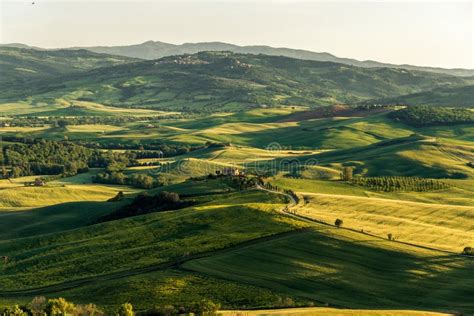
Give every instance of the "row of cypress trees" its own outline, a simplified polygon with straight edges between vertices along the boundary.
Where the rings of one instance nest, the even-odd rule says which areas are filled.
[[[449,185],[441,181],[433,179],[428,179],[416,177],[388,176],[384,176],[382,177],[354,177],[351,181],[352,183],[372,189],[372,190],[388,192],[401,191],[413,191],[418,192],[433,191],[445,189],[449,188]]]

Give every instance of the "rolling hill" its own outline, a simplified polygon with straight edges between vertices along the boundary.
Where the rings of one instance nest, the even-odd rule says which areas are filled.
[[[234,111],[257,106],[291,105],[316,106],[344,103],[353,103],[375,99],[392,97],[425,91],[434,87],[453,86],[462,86],[471,83],[472,79],[422,72],[385,68],[362,68],[327,62],[308,61],[284,57],[261,55],[237,54],[226,52],[205,52],[195,54],[107,67],[69,75],[60,79],[44,80],[34,85],[18,85],[0,94],[0,100],[12,102],[28,99],[31,104],[51,103],[58,99],[63,99],[69,102],[75,100],[95,102],[101,104],[132,108],[149,108],[188,111]]]
[[[147,59],[157,53],[192,50],[192,54],[142,60],[81,50],[36,50],[0,47],[0,68],[7,76],[0,92],[0,155],[5,165],[0,174],[0,224],[0,305],[27,304],[36,296],[63,297],[78,304],[95,303],[109,315],[127,301],[140,313],[158,305],[166,309],[170,303],[182,311],[206,298],[221,304],[222,308],[242,310],[301,307],[320,315],[424,315],[426,311],[457,314],[474,312],[474,262],[469,254],[474,241],[474,128],[470,97],[473,93],[474,77],[462,77],[424,71],[335,63],[329,55],[324,62],[279,56],[270,47],[268,55],[218,51],[200,52],[200,45],[169,46],[148,42]],[[112,51],[115,55],[141,53],[142,46]],[[340,180],[346,166],[354,167],[354,180]],[[226,168],[245,170],[244,174],[227,175]],[[428,103],[424,106],[383,105],[404,102],[411,104]],[[215,43],[213,49],[228,50],[227,44]],[[34,185],[37,176],[45,180]]]
[[[377,142],[366,146],[325,152],[300,159],[315,159],[322,165],[340,164],[354,167],[357,174],[368,176],[418,176],[430,178],[456,178],[461,179],[474,177],[474,169],[467,164],[474,159],[474,152],[472,146],[455,145],[445,141],[441,141],[434,138],[415,135]]]
[[[11,83],[18,80],[23,81],[38,78],[50,78],[97,68],[126,63],[136,61],[136,59],[127,57],[96,53],[86,50],[41,50],[22,48],[0,46],[0,71],[2,74],[0,81],[2,84]]]
[[[212,42],[186,43],[178,45],[157,41],[148,41],[140,44],[117,46],[74,47],[70,49],[85,49],[93,52],[124,56],[129,57],[143,59],[156,59],[173,55],[192,54],[205,51],[227,51],[244,54],[261,54],[277,56],[282,56],[307,60],[324,61],[339,63],[367,68],[401,68],[410,70],[425,71],[460,76],[474,76],[474,70],[470,69],[451,69],[406,65],[397,65],[369,60],[361,61],[355,59],[338,57],[326,52],[314,52],[306,50],[286,48],[278,48],[260,45],[241,46],[222,42]],[[23,44],[4,44],[4,46],[40,49],[42,48],[28,46]]]
[[[395,104],[393,103],[412,105],[452,106],[461,107],[466,107],[470,108],[474,107],[474,85],[465,85],[467,86],[455,87],[440,87],[428,90],[392,98],[377,100],[377,103],[386,104]]]

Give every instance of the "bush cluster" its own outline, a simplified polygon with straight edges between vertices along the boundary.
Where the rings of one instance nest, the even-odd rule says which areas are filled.
[[[0,307],[0,316],[28,316],[33,315],[56,316],[102,316],[107,314],[94,304],[77,305],[62,298],[54,298],[49,300],[44,297],[35,297],[31,302],[25,305],[21,305],[15,304],[11,306]],[[124,316],[161,316],[184,315],[210,316],[215,315],[220,308],[220,304],[207,299],[202,299],[201,301],[192,303],[188,306],[184,306],[176,307],[172,305],[157,306],[148,310],[140,311],[134,311],[133,305],[129,303],[125,303],[119,306],[111,315]]]
[[[194,202],[181,200],[178,193],[163,191],[154,195],[150,195],[146,193],[142,193],[136,196],[130,204],[126,205],[111,213],[101,217],[96,222],[102,222],[114,220],[156,212],[180,209],[189,206]]]

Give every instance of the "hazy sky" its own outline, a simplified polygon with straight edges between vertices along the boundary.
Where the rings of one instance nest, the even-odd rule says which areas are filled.
[[[113,45],[127,45],[153,40],[175,43],[209,41],[221,41],[243,45],[258,44],[329,52],[341,57],[350,57],[362,60],[371,59],[385,62],[448,67],[474,68],[474,1],[415,2],[403,1],[392,2],[382,1],[340,1],[254,0],[227,0],[121,1],[103,0],[99,1],[45,0],[0,0],[0,43],[22,42],[31,45],[51,48],[74,46]]]

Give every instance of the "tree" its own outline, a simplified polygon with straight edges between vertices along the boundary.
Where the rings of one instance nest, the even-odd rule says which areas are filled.
[[[29,307],[33,315],[43,315],[43,314],[47,307],[47,301],[45,297],[41,296],[37,296],[30,302]]]
[[[472,249],[473,248],[468,246],[464,248],[462,253],[463,255],[467,255],[471,256],[474,255],[474,250]]]
[[[192,311],[197,315],[215,315],[216,313],[220,308],[220,304],[212,302],[211,300],[204,299],[199,302],[194,304]]]
[[[178,203],[180,200],[179,194],[174,192],[171,192],[163,191],[158,194],[158,198],[162,200],[165,203]]]
[[[76,308],[76,310],[75,315],[82,316],[100,316],[105,315],[103,311],[98,308],[95,304],[87,304],[85,305],[78,305]]]
[[[69,302],[63,298],[58,298],[56,299],[52,299],[48,300],[48,305],[47,303],[46,311],[48,315],[58,315],[65,316],[70,315],[75,312],[75,308],[74,304]]]
[[[0,310],[0,315],[17,316],[27,316],[28,314],[27,312],[22,309],[19,305],[13,305],[15,306],[8,307],[2,310]]]
[[[132,304],[128,303],[125,303],[121,305],[117,311],[117,315],[120,316],[134,316],[135,313],[134,313]]]
[[[58,120],[57,122],[57,126],[63,128],[67,126],[69,122],[66,120]]]
[[[123,200],[124,196],[124,195],[123,191],[119,191],[116,196],[113,197],[108,200],[108,202],[114,202]]]
[[[393,235],[390,233],[388,233],[387,236],[388,240],[391,240],[389,241],[393,240]]]
[[[341,175],[341,180],[346,181],[351,181],[353,178],[353,167],[345,166],[347,167],[343,167]]]
[[[336,219],[335,222],[335,226],[339,228],[340,227],[343,225],[343,220],[339,219]]]

